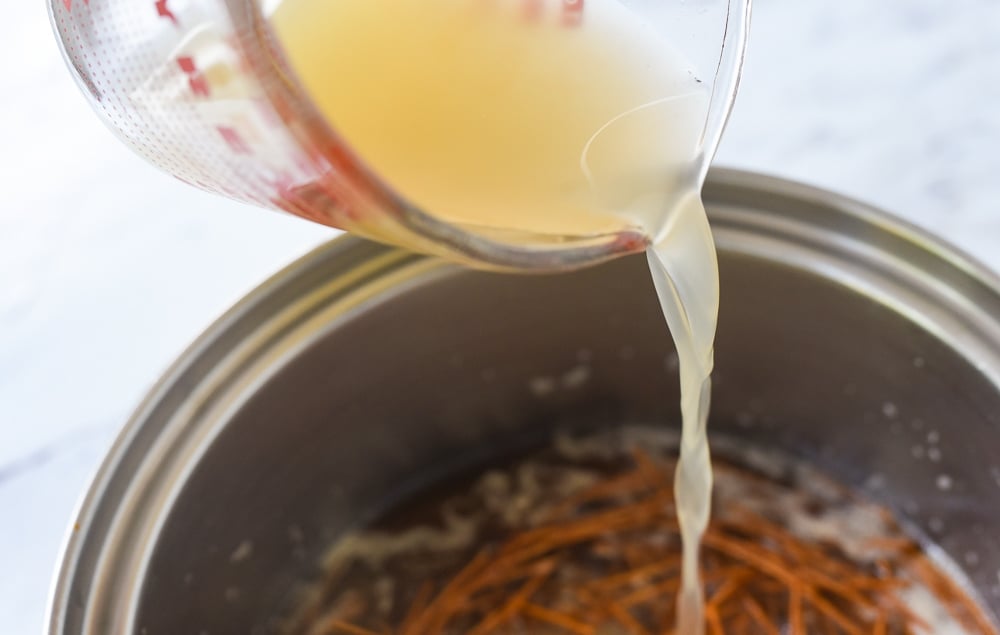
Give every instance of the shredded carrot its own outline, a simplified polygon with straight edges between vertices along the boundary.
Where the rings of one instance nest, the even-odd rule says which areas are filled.
[[[578,620],[569,615],[532,603],[526,603],[521,612],[526,616],[561,628],[577,635],[592,635],[596,632],[594,627]]]
[[[673,602],[672,596],[677,592],[680,587],[680,579],[675,577],[663,581],[657,584],[643,586],[624,596],[620,599],[620,604],[625,607],[630,607],[648,602],[655,599],[659,599],[665,602]]]
[[[726,635],[716,605],[711,604],[705,607],[705,619],[708,626],[708,629],[711,635]]]
[[[515,595],[511,597],[503,607],[489,614],[475,627],[470,631],[468,635],[483,635],[492,631],[497,627],[503,624],[519,612],[523,606],[538,589],[548,573],[546,572],[530,579],[521,587]]]
[[[799,584],[791,584],[789,592],[789,601],[788,615],[789,627],[791,635],[807,635],[805,624],[803,617],[803,594]]]
[[[602,590],[612,589],[630,584],[644,582],[653,578],[658,574],[678,568],[680,561],[680,554],[673,554],[655,562],[596,580],[588,585],[595,589]]]
[[[349,620],[342,610],[315,622],[314,635],[442,635],[496,635],[525,631],[574,635],[594,635],[612,626],[631,635],[676,635],[676,594],[680,588],[679,530],[670,489],[670,471],[659,459],[635,450],[631,469],[591,484],[553,506],[541,524],[520,529],[507,538],[482,546],[455,574],[444,579],[422,580],[410,603],[396,611],[404,616],[386,632],[381,621],[377,630],[359,618],[365,605],[353,603]],[[706,597],[704,617],[708,635],[807,635],[915,635],[932,630],[906,603],[903,593],[916,582],[932,593],[962,626],[975,635],[1000,635],[974,600],[924,556],[916,543],[900,533],[870,541],[864,546],[877,552],[870,562],[857,563],[832,545],[809,542],[771,519],[736,502],[714,517],[703,538],[702,579]],[[896,526],[887,512],[882,516],[888,528]]]
[[[780,631],[768,617],[764,610],[754,598],[749,596],[742,597],[742,604],[755,623],[769,635],[780,635]]]
[[[850,635],[861,635],[862,631],[853,621],[842,613],[828,601],[824,599],[821,595],[811,588],[806,588],[805,594],[810,603],[816,607],[820,612],[831,621],[837,624],[840,629],[846,632]]]
[[[886,618],[884,613],[880,612],[877,616],[872,635],[887,635],[887,623]]]
[[[631,635],[651,635],[647,629],[640,623],[636,619],[626,608],[615,602],[610,602],[607,608],[612,617],[618,621]]]
[[[336,619],[332,619],[327,623],[329,627],[333,632],[340,631],[353,635],[379,635],[377,632],[346,622]]]

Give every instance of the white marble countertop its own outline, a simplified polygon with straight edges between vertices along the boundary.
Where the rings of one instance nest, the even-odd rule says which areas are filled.
[[[41,2],[11,2],[0,21],[0,65],[4,97],[0,101],[0,525],[0,621],[6,634],[42,633],[47,593],[64,532],[78,499],[111,440],[133,406],[168,363],[219,313],[270,273],[332,235],[332,231],[277,214],[249,208],[193,190],[145,165],[114,140],[89,110],[60,61]],[[807,181],[871,202],[939,234],[1000,271],[1000,135],[1000,3],[996,0],[842,0],[834,3],[758,0],[744,88],[718,162]]]

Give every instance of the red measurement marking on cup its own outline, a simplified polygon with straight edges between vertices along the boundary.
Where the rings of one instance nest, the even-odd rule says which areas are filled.
[[[613,242],[613,249],[615,253],[636,253],[645,249],[649,245],[649,241],[645,237],[634,232],[629,232],[621,235],[617,236]]]
[[[287,212],[324,225],[345,228],[343,223],[338,224],[336,218],[336,211],[340,201],[330,198],[315,181],[303,184],[297,185],[288,173],[281,173],[273,183],[275,194],[270,200],[272,204]]]
[[[564,26],[578,26],[582,21],[584,9],[584,0],[555,0],[560,3],[561,11],[561,21]],[[533,21],[540,20],[545,12],[548,0],[521,0],[522,13],[525,19],[529,21]]]
[[[210,96],[210,87],[205,77],[198,68],[193,58],[189,56],[181,56],[176,59],[179,68],[187,75],[189,87],[192,93],[197,96],[206,97]]]
[[[290,157],[296,168],[301,174],[312,174],[316,172],[316,166],[318,159],[310,154],[301,152],[295,152],[292,157]]]
[[[563,10],[563,24],[570,26],[574,26],[578,25],[582,22],[584,7],[584,0],[562,0]]]
[[[276,207],[290,214],[308,218],[306,211],[298,204],[289,179],[283,176],[280,180],[274,183],[274,187],[276,191],[276,195],[269,200]]]
[[[167,5],[168,0],[155,0],[155,7],[158,16],[170,20],[175,26],[179,24],[179,22],[176,16]]]
[[[234,128],[219,125],[216,129],[232,151],[238,154],[251,154],[251,150],[249,146],[240,134]]]
[[[545,2],[544,0],[523,0],[523,7],[524,17],[529,20],[534,20],[539,18],[542,14]]]
[[[320,149],[321,155],[337,173],[341,175],[362,195],[374,201],[387,207],[391,206],[393,202],[383,195],[383,191],[374,179],[360,164],[345,144],[338,138],[330,138]]]
[[[71,11],[72,10],[72,6],[73,0],[63,0],[63,3],[67,11]],[[84,5],[88,5],[89,7],[89,0],[83,0]]]

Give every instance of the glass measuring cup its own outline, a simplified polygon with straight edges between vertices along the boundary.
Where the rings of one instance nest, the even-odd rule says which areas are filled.
[[[657,229],[617,210],[614,202],[601,211],[605,222],[599,229],[543,231],[495,223],[489,227],[450,217],[440,206],[413,199],[407,187],[398,187],[348,139],[333,117],[326,117],[286,56],[271,20],[283,1],[279,0],[49,0],[52,20],[66,60],[91,104],[118,137],[144,158],[185,182],[239,200],[284,211],[377,240],[486,267],[529,269],[567,269],[643,250]],[[697,124],[697,139],[683,178],[699,188],[730,112],[738,83],[749,17],[749,0],[603,0],[642,17],[673,45],[688,66],[687,71],[708,98]],[[597,0],[435,0],[456,5],[501,5],[523,20],[524,30],[547,25],[569,32],[593,20]],[[585,153],[604,126],[594,126],[594,136],[585,145],[579,168],[586,173]],[[640,103],[628,112],[639,111],[650,104]]]

